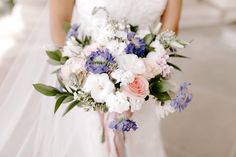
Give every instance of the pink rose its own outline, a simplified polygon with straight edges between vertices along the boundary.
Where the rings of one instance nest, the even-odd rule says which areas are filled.
[[[133,82],[128,84],[128,86],[125,86],[122,88],[123,92],[132,97],[132,96],[140,98],[145,98],[148,94],[149,96],[149,82],[142,76],[139,75],[135,76],[135,77]]]
[[[94,44],[89,45],[84,48],[82,52],[84,55],[89,56],[91,52],[95,51],[100,48],[102,47],[102,45],[98,43],[94,43]]]

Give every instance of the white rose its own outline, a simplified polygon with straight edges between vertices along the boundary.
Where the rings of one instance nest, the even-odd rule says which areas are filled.
[[[115,70],[115,71],[111,73],[111,77],[115,79],[116,79],[117,82],[115,83],[121,82],[121,86],[125,86],[128,85],[128,84],[133,82],[135,77],[133,73],[128,71],[125,71],[121,69],[119,69]]]
[[[122,113],[129,110],[130,104],[127,99],[127,96],[124,94],[120,92],[116,92],[116,94],[111,94],[107,96],[106,100],[106,104],[109,108],[109,112],[113,112]]]
[[[104,102],[104,101],[107,96],[108,95],[113,92],[115,88],[113,83],[109,80],[109,78],[107,74],[90,74],[87,79],[84,85],[83,90],[86,92],[90,92],[93,99],[98,102]]]
[[[145,70],[145,65],[142,59],[137,56],[133,54],[127,54],[117,57],[117,61],[120,68],[126,71],[129,71],[135,74],[142,74],[144,73],[146,69]]]

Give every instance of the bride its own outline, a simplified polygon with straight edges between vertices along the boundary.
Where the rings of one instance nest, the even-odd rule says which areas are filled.
[[[32,83],[39,82],[46,82],[52,85],[54,80],[49,74],[51,70],[44,61],[46,57],[40,50],[43,45],[30,46],[31,43],[27,43],[24,49],[29,53],[34,51],[38,53],[27,54],[27,59],[19,57],[6,78],[0,87],[0,98],[1,102],[0,109],[0,156],[5,157],[123,157],[123,155],[112,154],[108,148],[108,144],[102,143],[100,139],[102,132],[101,118],[97,112],[86,112],[78,108],[73,109],[68,115],[62,118],[63,106],[55,116],[53,113],[53,100],[43,97],[32,89]],[[81,26],[79,31],[89,33],[88,27],[92,27],[93,23],[103,19],[94,19],[91,13],[95,7],[105,7],[112,17],[118,19],[127,18],[129,22],[134,25],[139,25],[140,28],[144,30],[150,27],[154,27],[160,22],[163,24],[161,30],[164,31],[168,29],[177,32],[181,9],[182,0],[84,0],[50,0],[50,19],[52,40],[56,46],[63,47],[66,35],[63,28],[64,22],[77,23]],[[141,111],[135,113],[132,118],[139,124],[140,128],[136,131],[125,135],[125,157],[164,157],[165,154],[161,139],[159,127],[159,120],[155,111],[155,102],[149,99],[143,107]],[[43,27],[39,27],[40,35],[44,41],[46,33]],[[44,25],[44,23],[39,24]]]

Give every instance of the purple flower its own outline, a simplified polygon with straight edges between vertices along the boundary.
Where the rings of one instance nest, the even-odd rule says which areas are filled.
[[[125,49],[125,52],[128,54],[134,54],[138,56],[139,57],[145,57],[146,53],[145,55],[145,49],[146,45],[144,40],[140,38],[134,36],[137,34],[133,32],[129,32],[127,35],[127,38],[130,42]]]
[[[88,57],[85,66],[87,71],[91,72],[95,74],[108,73],[111,69],[114,64],[116,64],[116,63],[111,53],[110,54],[108,49],[97,49],[97,51],[91,52],[91,53]]]
[[[182,112],[187,106],[188,108],[189,103],[192,101],[192,97],[193,97],[191,93],[188,93],[188,86],[192,85],[191,84],[186,82],[184,82],[180,87],[179,91],[177,95],[172,101],[170,105],[176,110],[180,112]]]
[[[145,57],[145,47],[146,45],[144,40],[140,38],[131,38],[131,41],[127,46],[125,50],[127,54],[134,54],[138,56],[139,57]]]
[[[79,25],[77,24],[73,24],[70,29],[67,36],[69,37],[67,38],[76,37],[74,38],[78,37],[79,32],[78,34]]]
[[[127,38],[130,42],[133,38],[134,40],[134,38],[136,34],[135,32],[130,32],[127,34]]]
[[[115,121],[113,121],[109,124],[109,128],[113,129],[118,131],[129,132],[131,129],[135,131],[136,130],[138,129],[137,125],[134,121],[127,119],[117,122]]]

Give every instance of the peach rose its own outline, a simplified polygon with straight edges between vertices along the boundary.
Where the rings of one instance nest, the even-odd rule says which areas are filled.
[[[149,96],[149,82],[142,76],[139,75],[135,76],[135,77],[133,82],[128,84],[128,86],[125,86],[122,88],[123,92],[127,94],[127,95],[132,97],[133,96],[140,98],[145,98],[148,94]]]
[[[143,75],[146,79],[150,80],[149,79],[153,78],[157,75],[161,73],[162,71],[161,67],[157,64],[153,60],[148,58],[144,58],[143,60],[145,64],[146,69],[145,73],[142,74],[142,77]]]

